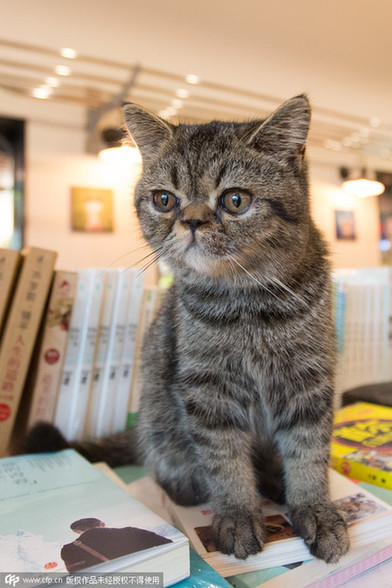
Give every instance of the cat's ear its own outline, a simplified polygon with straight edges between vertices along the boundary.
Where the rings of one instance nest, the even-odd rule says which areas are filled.
[[[291,99],[286,102],[264,121],[257,126],[252,128],[243,138],[246,144],[255,148],[260,151],[267,151],[291,158],[295,157],[302,161],[305,151],[305,146],[310,124],[311,113],[311,109],[309,101],[306,95],[300,95]]]
[[[130,134],[140,151],[144,161],[155,155],[164,143],[169,141],[173,135],[174,126],[140,106],[132,103],[124,103],[123,110],[126,126]]]

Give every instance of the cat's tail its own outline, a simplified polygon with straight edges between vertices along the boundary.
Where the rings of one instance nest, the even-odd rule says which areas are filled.
[[[68,442],[57,428],[51,424],[44,422],[39,422],[31,428],[23,442],[22,449],[22,453],[38,453],[59,451],[68,448],[73,448],[85,457],[92,462],[104,461],[111,467],[126,465],[141,465],[142,461],[139,456],[137,445],[136,433],[134,428],[128,429],[121,433],[116,434],[96,441]]]

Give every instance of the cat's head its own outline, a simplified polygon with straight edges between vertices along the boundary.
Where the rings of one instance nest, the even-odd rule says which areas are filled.
[[[287,101],[267,119],[242,123],[220,122],[215,121],[200,125],[173,125],[135,104],[125,104],[124,109],[126,125],[142,155],[143,172],[135,191],[135,205],[143,233],[149,244],[166,260],[176,273],[194,274],[237,281],[250,279],[247,272],[265,277],[297,262],[306,246],[310,221],[307,174],[304,159],[305,145],[310,123],[310,105],[305,95]]]

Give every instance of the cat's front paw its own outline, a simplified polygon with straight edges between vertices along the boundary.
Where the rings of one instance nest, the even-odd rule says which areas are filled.
[[[230,555],[234,554],[238,559],[245,559],[250,555],[254,555],[262,550],[266,539],[266,532],[262,512],[252,513],[242,511],[228,514],[214,516],[212,529],[215,542],[218,550],[226,554]]]
[[[304,540],[312,555],[329,563],[335,563],[348,551],[350,544],[347,529],[347,525],[343,517],[338,511],[334,504],[329,503],[312,506],[304,506],[292,508],[290,512],[291,519],[294,529]]]

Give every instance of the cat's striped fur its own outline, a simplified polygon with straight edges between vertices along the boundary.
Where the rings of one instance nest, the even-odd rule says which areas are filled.
[[[305,95],[291,99],[266,120],[247,123],[212,122],[204,125],[171,125],[133,104],[124,105],[126,124],[143,157],[143,173],[135,191],[135,204],[145,239],[172,268],[176,278],[146,339],[143,356],[143,388],[137,434],[141,458],[168,494],[179,504],[192,504],[211,499],[215,513],[214,530],[220,551],[244,558],[261,550],[266,537],[258,491],[277,500],[286,500],[293,524],[315,556],[334,563],[349,547],[345,522],[329,500],[327,473],[332,417],[335,353],[331,309],[330,281],[326,247],[311,218],[304,150],[310,119],[310,106]],[[136,448],[123,437],[120,460],[125,463]]]

